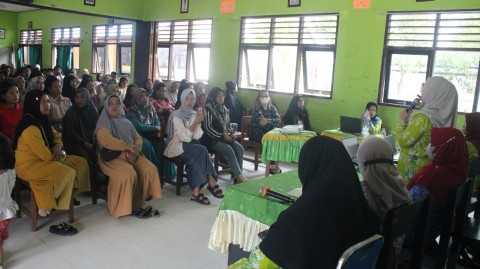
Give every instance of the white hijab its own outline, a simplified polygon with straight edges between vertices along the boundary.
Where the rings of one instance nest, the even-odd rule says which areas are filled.
[[[432,121],[433,127],[439,128],[444,127],[456,127],[456,122],[458,106],[458,94],[454,85],[443,77],[431,77],[426,80],[422,94],[422,99],[425,105],[420,109],[419,113],[425,114]]]

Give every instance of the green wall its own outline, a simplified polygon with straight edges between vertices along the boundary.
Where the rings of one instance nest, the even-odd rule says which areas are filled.
[[[135,5],[129,0],[98,0],[95,7],[84,6],[83,1],[59,0],[34,0],[35,4],[82,11],[111,16],[152,21],[188,19],[213,18],[213,29],[209,87],[224,86],[225,80],[236,79],[238,61],[240,20],[241,16],[316,13],[340,13],[334,79],[334,88],[331,100],[312,97],[306,98],[306,106],[310,111],[312,124],[317,131],[339,127],[339,115],[358,116],[368,101],[377,101],[378,95],[386,16],[390,11],[404,11],[480,9],[480,0],[438,0],[426,2],[417,2],[413,0],[371,0],[371,8],[359,10],[351,8],[353,0],[324,1],[310,0],[302,0],[302,7],[287,8],[287,0],[240,0],[236,0],[235,14],[220,14],[220,0],[190,0],[188,13],[180,14],[180,0],[164,0],[160,1],[144,0],[135,1]],[[33,20],[34,28],[41,26],[44,30],[44,36],[49,37],[51,27],[80,25],[86,36],[82,38],[80,67],[91,68],[91,24],[106,23],[106,19],[102,19],[69,14],[59,15],[49,12],[42,11],[37,14],[21,13],[18,20],[19,30],[25,28],[27,21]],[[380,106],[378,113],[382,117],[385,127],[390,129],[395,127],[401,107]],[[281,113],[285,113],[291,95],[276,93],[270,93]],[[257,93],[256,91],[240,90],[239,97],[245,107],[250,107]],[[44,57],[49,63],[50,46],[44,46]],[[459,127],[464,120],[460,115],[458,122]]]
[[[439,0],[428,2],[417,2],[413,0],[386,0],[376,1],[372,0],[370,9],[353,9],[351,0],[326,1],[302,0],[301,7],[287,7],[287,1],[269,0],[264,0],[260,3],[256,0],[236,0],[235,14],[220,14],[220,1],[190,0],[189,13],[185,14],[179,14],[180,0],[169,0],[167,6],[159,2],[149,4],[149,8],[144,8],[144,20],[150,20],[214,18],[209,87],[222,86],[225,80],[236,79],[239,45],[240,18],[244,16],[261,15],[316,13],[339,13],[339,25],[335,66],[333,95],[331,100],[316,98],[306,98],[306,107],[310,111],[312,124],[317,131],[339,127],[339,115],[358,116],[364,109],[365,104],[369,101],[378,101],[378,95],[386,18],[387,12],[396,11],[429,10],[480,9],[480,0]],[[401,108],[388,106],[380,106],[378,113],[382,117],[385,127],[389,129],[395,129]],[[270,93],[282,114],[286,111],[291,95],[276,93]],[[257,91],[240,90],[239,95],[241,100],[245,107],[250,107],[256,97]],[[460,117],[458,126],[463,125],[464,118]]]
[[[0,28],[5,29],[5,39],[0,39],[0,48],[11,48],[13,44],[17,45],[18,43],[18,36],[19,32],[17,26],[17,17],[16,13],[4,11],[0,11]]]

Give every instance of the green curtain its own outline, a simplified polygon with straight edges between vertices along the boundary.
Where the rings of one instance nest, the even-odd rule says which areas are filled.
[[[24,64],[24,59],[23,46],[19,46],[17,50],[17,60],[18,58],[17,67],[18,69],[22,67]]]
[[[63,71],[64,74],[68,74],[73,65],[73,47],[69,45],[64,45],[62,46],[57,46],[56,48],[57,52],[56,65],[60,66],[60,67]]]
[[[33,46],[29,46],[29,57],[30,63],[29,63],[32,67],[39,63],[40,67],[42,63],[42,49],[41,45],[35,45]]]

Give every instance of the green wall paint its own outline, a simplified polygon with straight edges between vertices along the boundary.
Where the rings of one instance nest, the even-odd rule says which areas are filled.
[[[4,29],[5,31],[5,39],[0,39],[0,48],[11,48],[13,44],[17,45],[18,43],[18,34],[19,32],[17,26],[17,16],[15,13],[11,12],[4,11],[0,11],[0,28]]]
[[[306,99],[306,106],[310,112],[314,128],[318,131],[339,127],[339,115],[357,116],[363,111],[365,103],[378,100],[378,95],[386,16],[387,12],[395,11],[480,9],[480,2],[476,0],[438,0],[427,2],[389,0],[371,1],[370,9],[357,10],[352,8],[352,0],[325,1],[303,0],[301,7],[287,8],[287,0],[264,0],[260,3],[256,0],[236,0],[235,14],[220,14],[220,0],[190,0],[189,13],[180,14],[180,0],[164,0],[160,1],[142,0],[133,5],[130,0],[98,0],[95,7],[84,6],[82,2],[74,3],[70,0],[35,0],[35,4],[82,11],[105,15],[152,21],[209,18],[213,18],[213,29],[209,87],[224,86],[224,81],[237,78],[237,69],[239,42],[240,18],[244,16],[313,13],[340,13],[334,80],[334,88],[331,100],[310,97]],[[51,27],[80,25],[83,31],[91,32],[91,25],[97,24],[97,18],[90,17],[76,18],[77,15],[54,16],[49,13],[35,18],[34,29],[38,25],[45,26],[44,31],[50,32]],[[391,129],[395,127],[401,107],[380,106],[378,113],[382,117],[385,127]],[[91,35],[81,44],[81,65],[91,69]],[[270,93],[279,108],[280,113],[284,113],[288,105],[291,95],[276,93]],[[251,106],[258,91],[240,90],[238,94],[242,103],[246,108]],[[31,20],[30,15],[21,14],[19,20],[19,29],[23,29],[27,21]],[[50,54],[48,46],[44,46],[44,55]],[[457,126],[463,125],[464,118],[460,117]],[[50,23],[44,18],[55,18]],[[105,23],[105,19],[99,23]]]

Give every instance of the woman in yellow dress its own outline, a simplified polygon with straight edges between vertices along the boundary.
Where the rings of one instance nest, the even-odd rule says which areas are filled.
[[[49,214],[51,209],[65,210],[69,208],[71,202],[73,189],[76,188],[81,192],[90,190],[89,171],[87,161],[83,158],[71,155],[66,156],[62,156],[62,142],[60,136],[52,127],[48,120],[50,105],[49,97],[40,90],[33,90],[26,95],[25,100],[24,115],[17,126],[15,134],[13,147],[15,151],[16,162],[15,167],[17,176],[23,180],[28,181],[35,196],[39,208],[38,213],[41,217]]]

